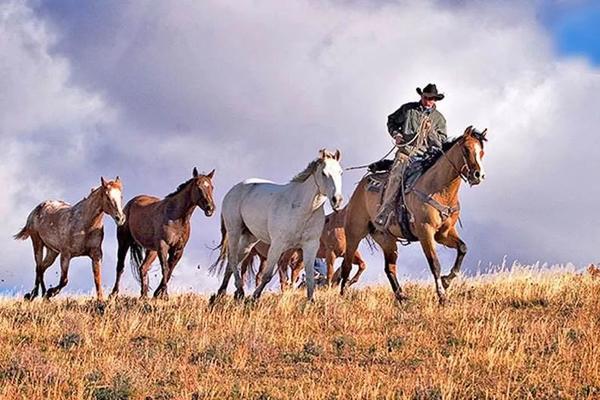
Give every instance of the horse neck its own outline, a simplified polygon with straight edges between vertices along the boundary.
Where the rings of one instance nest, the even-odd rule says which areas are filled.
[[[417,182],[414,188],[428,195],[438,194],[449,203],[457,201],[459,186],[460,188],[461,179],[457,170],[463,167],[464,161],[460,156],[459,146],[455,145],[439,158],[435,163]]]
[[[82,225],[86,228],[98,227],[102,227],[103,223],[103,214],[101,192],[100,188],[92,191],[90,195],[73,206],[72,210],[75,212],[80,213],[79,217],[74,219]]]
[[[304,182],[290,182],[291,190],[294,192],[295,196],[294,202],[298,202],[300,205],[299,209],[305,213],[310,214],[322,208],[326,200],[326,196],[319,195],[319,189],[317,185],[315,177],[311,174]]]
[[[165,198],[164,201],[169,219],[173,220],[177,220],[182,219],[189,220],[191,217],[196,207],[196,204],[192,202],[191,189],[191,185],[188,184],[184,189],[170,197]]]

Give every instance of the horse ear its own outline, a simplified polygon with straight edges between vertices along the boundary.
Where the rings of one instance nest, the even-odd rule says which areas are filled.
[[[101,185],[104,187],[108,186],[107,185],[107,183],[103,177],[101,175]]]
[[[326,149],[324,148],[319,150],[319,157],[320,159],[324,159],[326,155]]]
[[[339,149],[338,150],[337,148],[334,156],[335,160],[339,162],[341,158],[341,153]]]
[[[200,175],[199,174],[198,171],[196,167],[194,167],[193,170],[193,177],[196,178]]]
[[[206,175],[207,177],[211,179],[213,178],[215,173],[215,169],[213,169],[210,173]]]
[[[472,125],[467,127],[464,133],[464,136],[468,136],[471,135],[473,128],[473,126]]]
[[[120,178],[121,177],[117,176],[116,175],[115,182],[120,183],[121,181],[120,182]]]

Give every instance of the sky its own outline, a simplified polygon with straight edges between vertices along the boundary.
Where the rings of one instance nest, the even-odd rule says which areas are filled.
[[[600,89],[600,6],[594,1],[431,1],[320,1],[304,0],[142,2],[0,1],[0,179],[4,190],[0,192],[0,292],[20,294],[31,289],[35,277],[31,243],[11,240],[34,207],[46,198],[77,202],[104,178],[122,177],[125,200],[139,194],[166,195],[191,176],[193,166],[206,173],[214,168],[217,206],[231,185],[253,176],[286,183],[324,148],[341,149],[344,168],[380,159],[393,145],[386,131],[387,116],[405,102],[417,100],[415,89],[433,81],[447,97],[437,105],[447,119],[450,136],[460,135],[468,125],[489,129],[485,159],[486,181],[478,187],[460,189],[463,227],[459,232],[470,248],[463,267],[467,275],[504,263],[574,264],[578,268],[599,260],[600,227],[596,211],[600,197],[597,129],[600,121],[595,93]],[[209,275],[206,268],[217,256],[209,249],[219,241],[218,215],[210,219],[197,211],[192,220],[192,236],[170,286],[209,294],[218,287],[218,278]],[[401,279],[432,279],[418,243],[400,250],[398,268]],[[92,292],[93,284],[89,259],[73,259],[66,293]],[[107,290],[113,285],[116,248],[114,221],[105,218],[103,281]],[[368,263],[364,284],[385,283],[382,254],[362,247]],[[344,193],[348,199],[362,171],[344,174]],[[57,262],[46,274],[47,286],[57,284],[59,267]],[[439,248],[445,270],[452,264],[453,251]],[[139,290],[127,270],[124,285],[131,294]]]

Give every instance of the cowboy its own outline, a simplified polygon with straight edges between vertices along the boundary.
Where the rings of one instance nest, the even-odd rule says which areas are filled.
[[[441,147],[447,138],[446,129],[446,120],[436,107],[436,102],[441,100],[446,96],[438,91],[436,85],[430,83],[422,89],[420,88],[415,89],[421,98],[419,102],[412,102],[405,104],[388,117],[387,125],[389,134],[393,137],[398,150],[391,170],[381,206],[374,222],[378,230],[385,231],[394,214],[395,205],[402,181],[402,175],[412,156],[423,154],[433,147]]]

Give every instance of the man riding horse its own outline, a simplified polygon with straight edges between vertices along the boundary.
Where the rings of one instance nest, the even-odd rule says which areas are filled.
[[[404,172],[412,157],[426,153],[430,149],[434,147],[440,148],[447,138],[446,129],[446,121],[444,117],[436,108],[436,102],[444,99],[444,94],[438,92],[436,85],[430,83],[422,89],[417,87],[416,91],[421,97],[420,101],[407,103],[403,105],[396,111],[388,117],[387,125],[389,134],[395,139],[395,143],[398,149],[389,176],[383,199],[374,222],[378,230],[385,231],[393,219],[396,200],[402,184]]]

